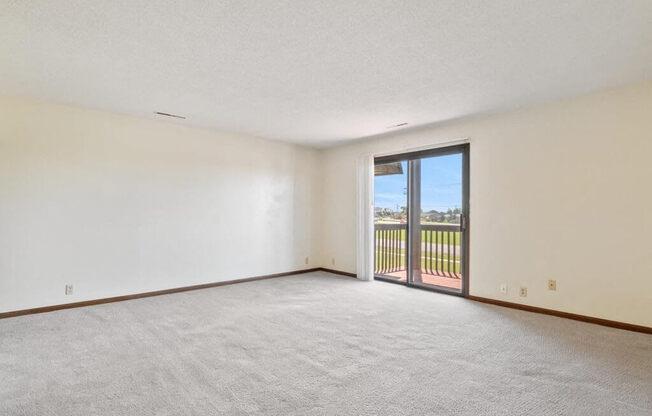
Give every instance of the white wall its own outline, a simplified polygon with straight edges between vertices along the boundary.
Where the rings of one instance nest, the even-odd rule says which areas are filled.
[[[605,91],[578,98],[517,111],[462,120],[319,151],[254,138],[186,127],[176,124],[0,96],[0,312],[226,280],[320,266],[355,272],[355,162],[360,153],[394,152],[462,137],[471,138],[471,294],[648,326],[652,326],[652,215],[647,215],[652,201],[652,83]],[[557,280],[558,290],[552,293],[545,288],[549,277]],[[64,296],[64,284],[74,283],[75,295]],[[528,298],[518,298],[517,287],[528,286]],[[507,281],[510,293],[501,296],[497,287]]]
[[[322,212],[323,223],[321,261],[326,267],[355,272],[355,160],[361,153],[397,151],[437,143],[453,138],[469,137],[471,141],[470,162],[470,294],[642,325],[652,326],[652,153],[652,83],[604,91],[574,99],[507,113],[484,116],[378,138],[328,150],[323,153]],[[547,291],[547,279],[557,279],[557,292]],[[517,292],[520,285],[528,286],[528,298],[520,298]],[[500,295],[498,288],[503,281],[509,285],[508,295]]]
[[[315,267],[315,262],[305,266],[304,257],[316,257],[316,187],[318,155],[314,150],[243,136],[190,128],[175,124],[0,96],[0,312],[184,286]],[[64,296],[64,286],[68,283],[74,284],[74,295]]]

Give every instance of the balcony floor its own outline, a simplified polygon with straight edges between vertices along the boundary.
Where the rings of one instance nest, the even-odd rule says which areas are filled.
[[[454,277],[431,274],[424,271],[422,271],[421,278],[421,283],[425,284],[453,289],[457,290],[461,290],[461,275],[457,274],[453,274]],[[407,271],[405,270],[382,274],[378,274],[381,276],[391,278],[401,281],[407,281]]]

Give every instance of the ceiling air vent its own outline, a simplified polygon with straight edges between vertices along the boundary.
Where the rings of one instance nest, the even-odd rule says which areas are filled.
[[[155,114],[168,117],[183,119],[187,119],[185,118],[187,117],[178,115],[162,112],[155,112]]]

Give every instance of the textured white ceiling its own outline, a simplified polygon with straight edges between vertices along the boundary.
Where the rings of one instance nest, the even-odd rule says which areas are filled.
[[[598,88],[644,80],[652,74],[652,0],[494,0],[490,1],[422,0],[295,0],[159,1],[133,0],[4,0],[0,10],[0,92],[150,117],[155,110],[188,116],[184,123],[316,146],[327,146],[347,140],[388,132],[387,126],[407,122],[410,127],[584,93]]]

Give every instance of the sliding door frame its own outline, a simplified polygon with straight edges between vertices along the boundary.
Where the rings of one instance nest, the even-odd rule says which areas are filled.
[[[408,199],[407,210],[408,219],[406,229],[407,254],[406,265],[407,278],[405,282],[376,275],[376,279],[389,282],[452,295],[467,297],[469,292],[469,231],[470,227],[469,216],[469,159],[470,147],[469,143],[379,157],[374,157],[374,165],[387,163],[407,161],[407,201]],[[429,286],[413,283],[414,262],[421,260],[414,258],[417,251],[413,249],[415,244],[421,244],[421,234],[413,232],[413,224],[420,219],[420,163],[409,163],[413,161],[419,161],[424,158],[449,155],[453,154],[462,154],[462,194],[461,237],[461,263],[462,285],[461,291],[435,286]]]

